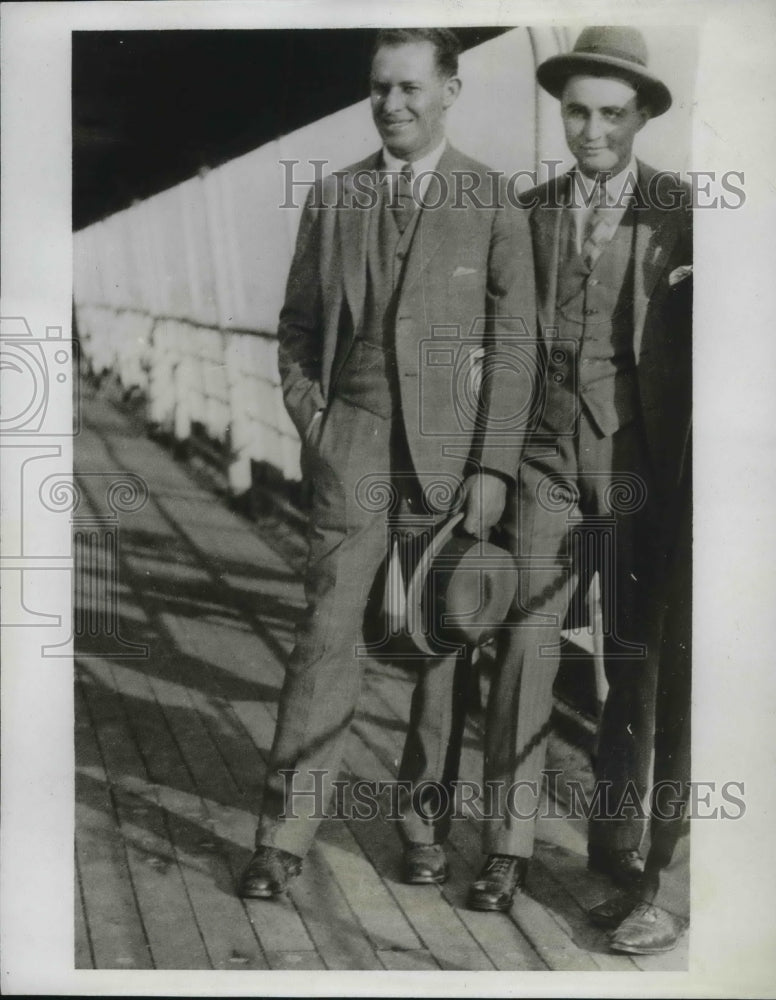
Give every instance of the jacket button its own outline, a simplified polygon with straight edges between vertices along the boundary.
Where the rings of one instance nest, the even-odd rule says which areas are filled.
[[[592,315],[597,314],[599,310],[594,307],[586,307],[583,311],[584,315]]]
[[[599,279],[594,278],[590,277],[588,281],[589,285],[594,287],[600,284]]]

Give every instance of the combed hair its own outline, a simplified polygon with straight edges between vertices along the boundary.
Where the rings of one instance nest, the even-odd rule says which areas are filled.
[[[461,51],[461,44],[455,33],[449,29],[435,28],[391,28],[378,31],[372,53],[372,58],[381,47],[402,45],[410,43],[429,42],[434,46],[436,67],[440,75],[446,78],[458,75],[458,57]]]

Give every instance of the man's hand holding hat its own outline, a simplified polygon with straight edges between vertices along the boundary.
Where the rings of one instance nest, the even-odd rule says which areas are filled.
[[[507,483],[500,475],[486,472],[470,474],[463,483],[463,508],[465,515],[461,527],[464,532],[477,538],[486,538],[491,530],[499,521],[503,513],[506,501]]]

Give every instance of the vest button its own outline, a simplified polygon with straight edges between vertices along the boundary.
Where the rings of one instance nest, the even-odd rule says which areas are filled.
[[[405,251],[396,251],[396,257],[400,260],[404,260],[404,259],[406,255]]]

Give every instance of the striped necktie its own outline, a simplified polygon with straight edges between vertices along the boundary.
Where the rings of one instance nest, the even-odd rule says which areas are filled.
[[[587,267],[591,270],[612,238],[620,220],[621,213],[607,205],[597,205],[590,213],[586,219],[582,247],[582,257]]]
[[[389,205],[400,233],[404,233],[411,220],[417,205],[413,196],[413,182],[411,165],[407,162],[396,177],[396,184],[391,194]]]
[[[599,190],[596,194],[596,204],[585,220],[583,241],[581,251],[584,262],[588,268],[592,270],[604,250],[613,237],[622,218],[624,213],[634,200],[632,193],[624,193],[619,205],[610,205],[602,202],[601,192]]]

